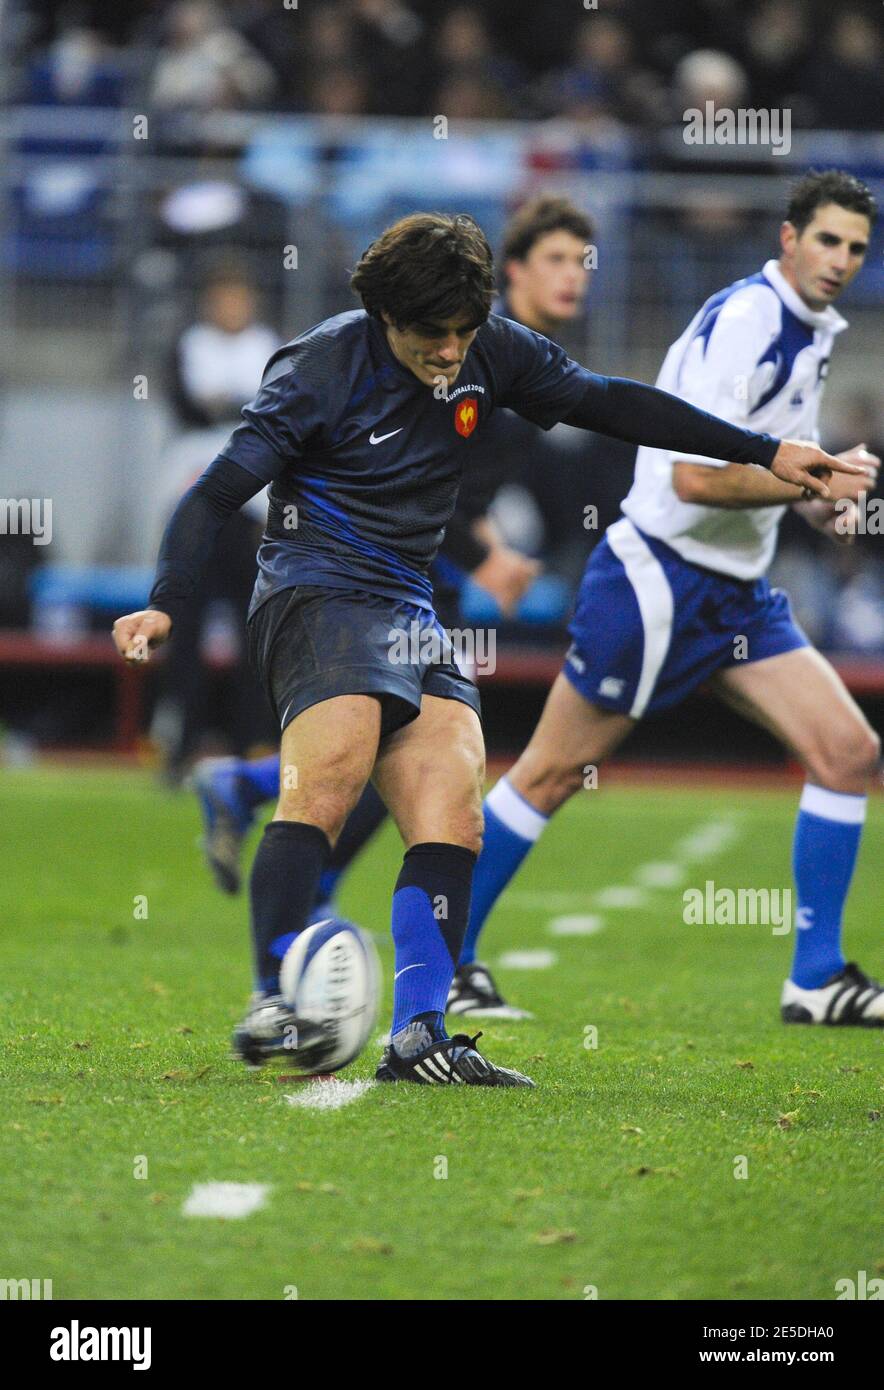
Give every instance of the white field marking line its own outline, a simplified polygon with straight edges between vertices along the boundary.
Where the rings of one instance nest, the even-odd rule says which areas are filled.
[[[596,914],[572,914],[553,917],[547,925],[547,931],[550,935],[562,937],[585,936],[596,934],[604,928],[604,919]]]
[[[690,863],[720,854],[740,837],[742,815],[735,815],[699,823],[675,845],[670,859],[639,864],[633,872],[633,884],[611,885],[595,892],[573,891],[514,890],[507,895],[507,906],[513,911],[534,911],[538,909],[562,913],[550,920],[547,929],[551,935],[590,935],[603,929],[604,921],[597,913],[568,913],[568,909],[602,908],[635,910],[651,904],[651,892],[656,889],[676,888],[686,881]]]
[[[688,864],[697,860],[703,860],[721,853],[739,838],[740,831],[736,816],[719,818],[699,824],[675,845],[672,859],[661,861],[651,861],[637,865],[632,874],[633,883],[628,885],[611,885],[595,894],[594,905],[605,908],[638,909],[649,905],[649,890],[675,888],[686,880]]]
[[[634,910],[648,908],[654,890],[680,887],[687,877],[689,863],[721,853],[739,838],[738,816],[703,821],[680,840],[674,849],[672,859],[653,859],[632,869],[632,883],[610,884],[591,894],[583,892],[516,892],[510,895],[510,905],[516,908],[578,908],[583,907]],[[582,930],[577,926],[555,927],[551,921],[548,930],[554,935],[590,935],[601,927]],[[565,920],[577,923],[576,915],[570,919],[554,919],[556,923]],[[589,912],[588,921],[597,915]]]
[[[241,1219],[266,1205],[270,1185],[254,1183],[209,1182],[195,1184],[182,1207],[182,1215],[189,1217],[232,1219]]]
[[[642,887],[650,889],[659,888],[671,888],[679,886],[684,880],[686,876],[686,866],[675,861],[653,861],[638,865],[633,874],[634,881]]]
[[[592,903],[594,896],[593,892],[577,891],[514,890],[506,895],[506,905],[526,910],[542,908],[551,910],[588,907]]]
[[[292,1106],[326,1111],[339,1109],[363,1097],[376,1083],[371,1079],[354,1081],[318,1081],[306,1084],[303,1090],[293,1094],[285,1094],[284,1099]]]
[[[518,970],[538,970],[550,968],[555,962],[557,958],[555,952],[548,950],[515,950],[502,953],[498,959],[498,965],[503,968]]]
[[[597,892],[594,898],[594,905],[601,908],[612,909],[636,909],[644,907],[648,904],[649,898],[648,892],[643,888],[636,885],[611,885]]]
[[[720,854],[738,840],[742,832],[741,818],[735,815],[729,818],[721,818],[702,823],[689,832],[674,847],[673,852],[681,860],[688,863],[701,861],[708,857]]]

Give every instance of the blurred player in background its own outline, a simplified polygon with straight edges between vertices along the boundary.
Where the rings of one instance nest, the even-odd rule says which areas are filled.
[[[273,737],[273,722],[247,659],[245,614],[256,573],[256,552],[266,514],[266,498],[260,495],[229,520],[202,577],[195,601],[182,616],[161,675],[160,692],[151,727],[153,737],[165,750],[165,778],[178,784],[208,728],[217,723],[231,747],[241,754],[256,743]],[[260,382],[264,365],[278,343],[278,334],[260,318],[257,291],[243,264],[230,256],[216,262],[203,281],[196,317],[179,335],[172,353],[170,395],[180,429],[162,463],[166,481],[157,491],[165,494],[164,523],[182,495],[203,470],[206,457],[214,457],[236,425],[243,403],[253,396]],[[214,677],[208,659],[214,646],[228,658],[223,698],[216,713],[211,707]]]
[[[782,991],[781,1012],[785,1022],[884,1026],[884,989],[841,954],[841,920],[865,820],[867,790],[879,767],[880,741],[838,676],[794,622],[787,597],[764,578],[775,552],[779,522],[788,506],[835,540],[850,542],[861,494],[874,485],[880,461],[860,443],[839,457],[864,465],[865,476],[834,475],[829,499],[803,497],[801,490],[764,472],[674,450],[639,447],[635,481],[618,520],[588,562],[570,631],[573,641],[534,735],[513,769],[495,787],[485,801],[485,839],[474,882],[471,918],[448,1006],[457,1012],[480,1012],[458,998],[458,977],[474,969],[476,945],[487,915],[556,810],[584,785],[585,770],[616,751],[642,717],[674,707],[705,681],[725,703],[779,737],[807,770],[792,847],[796,897],[794,961]],[[877,207],[867,187],[847,172],[810,172],[794,188],[780,233],[780,257],[708,299],[666,356],[657,385],[741,425],[815,439],[823,385],[835,339],[848,325],[832,305],[862,268]]]

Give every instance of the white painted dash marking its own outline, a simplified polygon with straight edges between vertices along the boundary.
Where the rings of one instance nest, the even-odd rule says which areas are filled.
[[[189,1217],[196,1217],[230,1219],[242,1219],[265,1205],[270,1189],[269,1185],[255,1183],[247,1184],[232,1182],[207,1182],[194,1185],[182,1208],[182,1215]]]
[[[711,820],[698,826],[674,846],[674,852],[689,863],[703,860],[710,856],[719,854],[740,837],[740,829],[734,820]]]
[[[639,865],[634,872],[633,876],[637,884],[645,888],[669,888],[678,886],[685,880],[686,872],[683,866],[673,861],[653,861]]]
[[[604,919],[596,914],[571,914],[554,917],[549,921],[547,928],[548,933],[555,936],[587,936],[595,934],[602,930],[604,926]]]
[[[376,1083],[372,1080],[358,1080],[356,1081],[318,1081],[306,1084],[302,1091],[285,1095],[285,1100],[292,1106],[310,1109],[325,1110],[337,1110],[363,1097]]]
[[[501,967],[516,970],[537,970],[550,968],[556,962],[556,954],[548,950],[516,950],[503,953],[499,958],[498,963]]]
[[[590,907],[594,899],[594,894],[586,891],[518,890],[507,893],[506,902],[508,907],[522,909],[536,909],[565,912],[569,909],[577,910]]]
[[[599,891],[595,897],[595,905],[602,908],[617,909],[632,909],[644,907],[648,900],[648,894],[642,887],[631,885],[612,885]]]

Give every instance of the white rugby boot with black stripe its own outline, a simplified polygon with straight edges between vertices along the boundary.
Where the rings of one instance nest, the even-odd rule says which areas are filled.
[[[472,1038],[462,1034],[449,1038],[433,1040],[429,1030],[419,1022],[403,1032],[414,1030],[415,1051],[400,1043],[400,1048],[409,1054],[404,1056],[391,1044],[386,1048],[376,1073],[376,1080],[386,1082],[402,1081],[426,1085],[468,1084],[485,1086],[534,1087],[534,1082],[522,1073],[512,1069],[496,1066],[476,1050],[475,1045],[481,1033]]]
[[[845,1026],[884,1027],[884,987],[877,981],[868,977],[855,963],[851,962],[818,989],[803,989],[788,980],[784,984],[781,999],[781,1015],[784,1022]]]
[[[449,992],[446,1008],[447,1014],[480,1017],[493,1017],[511,1020],[530,1019],[534,1017],[530,1012],[507,1003],[500,993],[487,966],[476,961],[460,965],[455,972]]]

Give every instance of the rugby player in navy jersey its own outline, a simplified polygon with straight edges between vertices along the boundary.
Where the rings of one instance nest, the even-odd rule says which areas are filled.
[[[492,255],[482,230],[466,215],[413,214],[390,226],[363,254],[350,282],[365,307],[329,318],[278,351],[268,364],[261,390],[226,446],[180,503],[165,532],[148,609],[117,619],[113,635],[122,658],[137,662],[170,635],[225,518],[270,483],[270,508],[249,619],[251,654],[279,721],[284,775],[276,814],[263,833],[249,882],[256,991],[233,1045],[248,1063],[289,1054],[286,1031],[297,1027],[304,1065],[322,1067],[324,1036],[293,1019],[278,992],[278,943],[303,930],[334,843],[370,776],[400,829],[406,851],[393,896],[394,1010],[391,1039],[377,1071],[378,1080],[515,1086],[532,1084],[527,1077],[489,1062],[466,1035],[446,1036],[443,1013],[467,923],[473,869],[481,841],[484,755],[476,689],[452,661],[433,610],[428,570],[451,514],[470,449],[494,408],[508,407],[547,429],[559,420],[635,442],[767,467],[775,476],[826,498],[830,473],[862,471],[808,443],[781,440],[727,423],[653,387],[589,373],[543,336],[489,312],[494,294]]]
[[[510,411],[497,412],[476,442],[471,468],[463,475],[455,509],[430,572],[435,612],[446,629],[464,629],[459,597],[464,574],[494,597],[504,617],[510,616],[539,569],[538,564],[501,543],[487,512],[500,486],[529,472],[542,482],[538,494],[550,500],[545,478],[562,475],[563,451],[555,430],[547,433]],[[581,316],[590,282],[589,251],[595,232],[591,218],[566,197],[542,193],[524,202],[508,221],[502,240],[503,294],[494,302],[493,311],[558,341]],[[193,782],[203,821],[202,851],[219,889],[237,894],[241,880],[240,858],[243,842],[260,807],[279,798],[280,762],[276,754],[258,759],[231,757],[201,759],[194,770]],[[310,919],[317,922],[337,915],[335,900],[343,876],[386,817],[386,808],[370,782],[346,823],[320,880]],[[449,995],[449,1008],[483,1016],[523,1017],[525,1012],[504,1003],[487,966],[463,955]],[[550,510],[550,531],[562,530],[557,514],[568,508],[579,514],[573,495],[564,490],[558,506]],[[585,479],[585,468],[567,450],[568,467]]]

